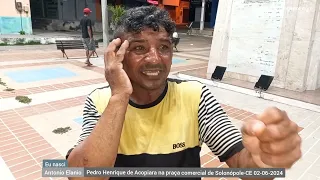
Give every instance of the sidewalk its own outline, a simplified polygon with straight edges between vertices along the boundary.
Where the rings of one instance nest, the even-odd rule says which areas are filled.
[[[14,178],[26,180],[45,179],[41,177],[41,165],[42,159],[63,159],[66,152],[76,141],[81,130],[81,117],[84,100],[87,94],[95,88],[105,86],[103,74],[100,67],[87,68],[82,64],[80,59],[73,59],[66,61],[60,60],[53,66],[58,67],[62,67],[77,74],[76,76],[68,78],[33,82],[28,83],[28,88],[24,90],[19,88],[14,92],[14,96],[0,98],[0,104],[7,104],[0,109],[0,127],[1,131],[0,146],[0,154],[5,164],[0,167],[4,167],[5,171],[9,170]],[[303,150],[304,156],[291,170],[287,171],[287,179],[297,180],[298,179],[318,179],[320,176],[317,170],[320,165],[320,114],[304,109],[268,101],[228,90],[210,87],[210,89],[228,114],[235,125],[240,128],[243,122],[254,117],[254,115],[260,113],[268,106],[276,106],[287,111],[292,120],[298,123],[302,130],[300,133],[303,138]],[[203,167],[227,167],[226,163],[222,163],[204,146],[201,152],[202,157],[201,160]],[[17,102],[14,98],[17,95],[25,95],[31,98],[32,102],[28,105]],[[53,129],[71,127],[70,131],[64,134],[54,134]],[[53,65],[30,66],[27,63],[25,68],[30,69],[52,66]],[[26,83],[16,83],[22,88],[27,85]],[[4,68],[0,70],[11,71],[10,68]],[[13,86],[13,82],[7,81],[9,86]],[[98,66],[100,62],[95,62]],[[223,178],[229,180],[232,178]],[[17,67],[13,70],[17,71]]]
[[[24,43],[31,41],[38,43],[45,44],[54,44],[56,39],[80,39],[81,37],[81,32],[75,31],[66,32],[60,31],[49,31],[34,29],[32,35],[0,35],[0,43],[14,44],[17,42],[26,42]],[[94,36],[96,40],[99,40],[103,38],[102,33],[95,33]]]
[[[269,100],[275,99],[274,100],[282,101],[284,103],[288,103],[293,104],[299,101],[301,102],[301,107],[307,106],[320,107],[320,89],[309,91],[300,92],[287,90],[282,88],[271,87],[266,91],[261,92],[261,97],[265,99],[268,95],[273,97]],[[228,86],[234,90],[237,91],[245,91],[249,94],[255,95],[258,94],[254,88],[255,83],[248,82],[229,78],[228,77],[224,77],[221,82],[215,82],[222,85]],[[211,78],[207,73],[207,67],[197,69],[184,71],[180,72],[182,75],[190,76],[203,79],[208,81],[212,81],[213,82],[210,78]],[[288,102],[291,101],[293,102]],[[320,113],[320,108],[319,111]]]
[[[81,130],[82,115],[84,100],[93,89],[107,85],[103,77],[104,72],[102,55],[104,49],[98,48],[99,58],[92,58],[93,67],[85,67],[84,62],[84,50],[71,50],[66,52],[72,59],[63,59],[60,51],[53,49],[55,45],[47,45],[42,49],[43,45],[36,48],[24,48],[11,51],[5,50],[0,53],[0,73],[1,81],[6,83],[14,91],[4,91],[4,86],[0,85],[0,104],[6,106],[0,106],[0,172],[7,172],[3,178],[0,173],[0,179],[12,180],[10,179],[27,180],[48,179],[50,178],[41,178],[42,159],[63,159],[68,149],[76,142]],[[212,86],[208,86],[221,104],[235,125],[240,128],[243,122],[262,112],[266,107],[275,106],[287,111],[291,119],[299,124],[303,141],[302,147],[303,151],[303,157],[292,169],[287,171],[286,180],[320,180],[320,113],[290,105],[270,101],[233,91]],[[207,65],[206,54],[209,50],[206,46],[210,46],[210,39],[195,41],[191,36],[181,42],[181,52],[176,53],[171,74],[173,78],[177,72],[198,72],[193,69],[204,69]],[[201,152],[201,163],[203,167],[227,167],[226,163],[222,163],[204,146]],[[19,102],[14,98],[18,96],[26,96],[32,99],[31,104],[24,104]],[[58,128],[67,128],[71,129],[62,135],[52,132]],[[30,77],[24,73],[29,71]],[[58,78],[56,74],[64,74]],[[204,178],[208,180],[218,178]],[[232,178],[219,178],[224,180]],[[191,58],[196,56],[199,58]]]

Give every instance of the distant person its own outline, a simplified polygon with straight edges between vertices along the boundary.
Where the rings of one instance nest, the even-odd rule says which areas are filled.
[[[178,51],[177,46],[178,45],[180,40],[179,36],[177,32],[173,32],[173,36],[172,34],[174,49],[175,47],[176,51]]]
[[[173,34],[173,38],[179,38],[179,36],[177,32],[174,32]]]
[[[95,51],[95,43],[93,37],[92,22],[90,18],[89,17],[92,11],[88,8],[83,9],[84,17],[81,19],[80,24],[82,31],[82,40],[86,51],[86,55],[87,59],[85,63],[86,64],[89,66],[91,66],[90,58],[93,54]]]

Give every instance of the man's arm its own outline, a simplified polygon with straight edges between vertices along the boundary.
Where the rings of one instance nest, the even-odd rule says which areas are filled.
[[[244,147],[242,143],[242,137],[240,132],[232,123],[225,112],[223,110],[220,105],[211,92],[206,86],[203,86],[202,91],[200,103],[198,112],[199,126],[199,131],[201,140],[205,143],[216,156],[218,156],[221,162],[224,162],[235,154],[241,151]]]
[[[229,119],[227,115],[224,111],[211,92],[205,85],[202,90],[200,106],[199,107],[199,118],[200,136],[203,142],[206,143],[213,153],[218,156],[221,162],[225,162],[231,168],[258,168],[258,166],[254,163],[251,155],[244,147],[242,143],[242,137],[241,133],[232,123]],[[250,180],[254,180],[251,177]],[[262,180],[261,178],[258,180]]]
[[[115,162],[118,150],[119,143],[126,111],[129,99],[129,95],[122,95],[118,94],[111,97],[107,106],[99,119],[91,132],[89,128],[83,128],[83,131],[81,139],[85,139],[71,151],[67,158],[69,166],[72,167],[113,167]],[[89,106],[88,112],[95,112],[96,110],[94,104],[89,96],[86,103],[88,108]],[[91,116],[87,116],[87,119],[84,119],[83,126],[85,126],[91,123],[91,126],[95,124],[95,118],[91,118],[95,115]],[[103,178],[95,178],[98,179],[105,179]]]
[[[244,147],[244,149],[237,153],[227,160],[226,161],[227,165],[231,168],[259,168],[254,162],[250,152],[248,152]],[[242,180],[271,180],[275,178],[273,178],[242,178]]]
[[[226,161],[227,165],[232,168],[259,168],[254,162],[252,158],[251,153],[249,152],[244,148],[239,152],[237,153],[227,160]]]
[[[87,28],[90,39],[93,39],[92,35],[93,35],[91,27],[92,27],[92,24],[90,19],[87,19]]]

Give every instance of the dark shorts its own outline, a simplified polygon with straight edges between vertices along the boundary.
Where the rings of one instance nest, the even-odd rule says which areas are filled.
[[[82,40],[85,50],[94,51],[96,50],[95,46],[95,42],[93,38],[91,42],[90,39],[91,38],[82,38]]]

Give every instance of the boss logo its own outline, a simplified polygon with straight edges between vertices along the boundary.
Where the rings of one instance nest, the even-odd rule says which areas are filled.
[[[185,147],[185,142],[183,142],[179,143],[173,144],[173,149],[181,148]]]

